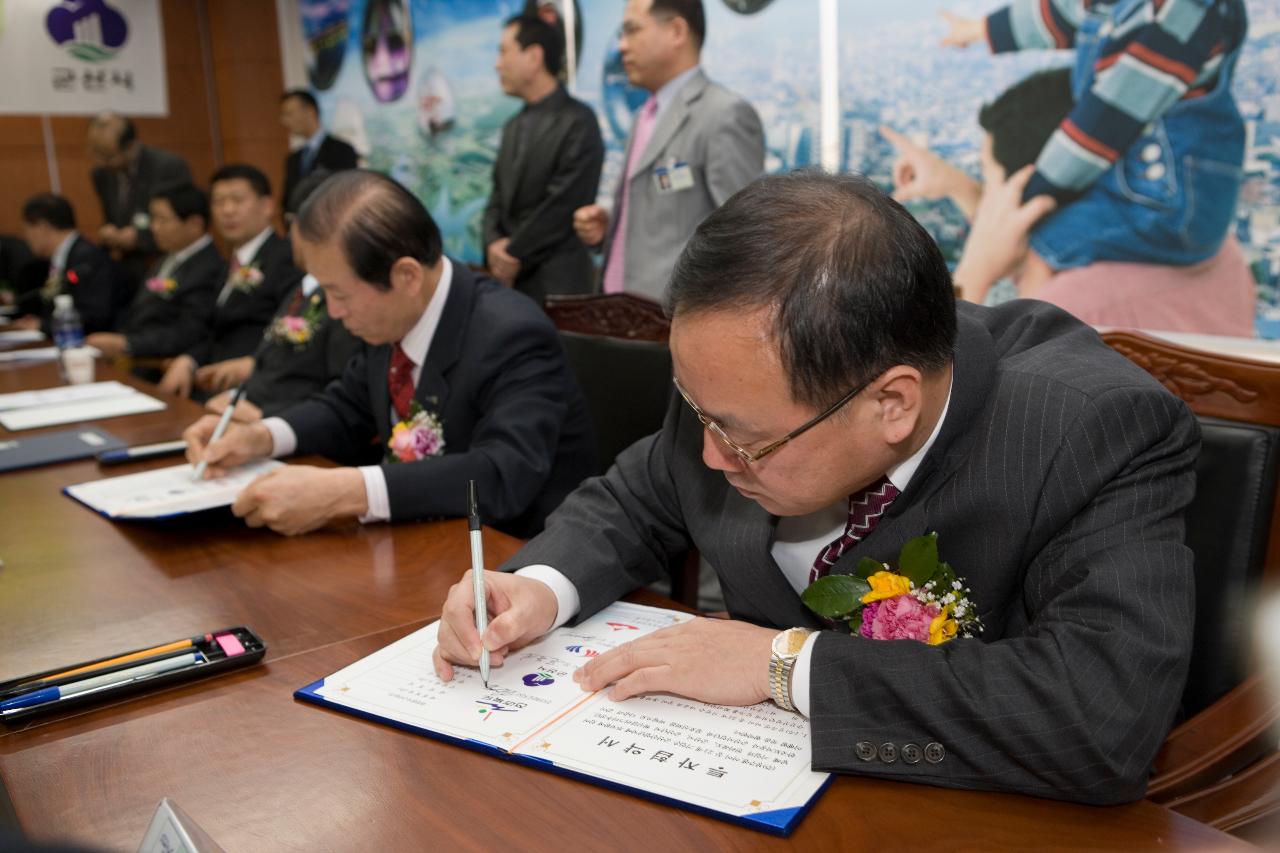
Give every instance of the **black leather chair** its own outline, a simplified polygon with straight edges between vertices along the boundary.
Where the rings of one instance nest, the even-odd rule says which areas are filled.
[[[667,343],[669,324],[657,302],[629,294],[553,296],[546,300],[546,310],[559,330],[566,355],[584,393],[596,432],[598,473],[606,471],[620,451],[659,429],[673,392],[671,358]]]
[[[1186,514],[1186,542],[1195,554],[1196,624],[1188,678],[1182,701],[1182,720],[1169,735],[1156,761],[1147,797],[1220,829],[1247,836],[1263,827],[1275,828],[1280,811],[1280,794],[1273,782],[1279,778],[1280,704],[1274,685],[1266,684],[1252,653],[1252,616],[1264,597],[1280,590],[1280,504],[1277,500],[1280,460],[1280,365],[1189,349],[1136,332],[1108,331],[1102,336],[1112,347],[1149,372],[1189,405],[1202,422],[1202,444],[1197,466],[1197,490]]]

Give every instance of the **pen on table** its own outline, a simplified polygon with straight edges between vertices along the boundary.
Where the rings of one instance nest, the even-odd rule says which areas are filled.
[[[194,651],[187,654],[161,660],[139,666],[62,685],[38,689],[10,699],[0,701],[0,714],[14,712],[22,709],[57,701],[62,699],[124,685],[140,679],[204,663],[205,659],[201,652]]]
[[[487,617],[486,596],[484,584],[484,565],[477,492],[475,481],[470,480],[468,492],[468,519],[472,568],[476,626],[481,639],[481,649],[479,657],[479,667],[484,685],[488,688],[489,670],[489,651],[483,646],[483,636],[487,628]]]
[[[243,394],[244,385],[240,384],[235,388],[225,409],[207,445],[206,449],[222,437],[231,419],[235,408]],[[192,481],[199,481],[204,475],[208,463],[202,459],[195,467],[192,477]]]
[[[212,642],[213,638],[210,633],[202,636],[186,639],[118,656],[66,670],[45,675],[36,680],[15,686],[5,693],[23,692],[37,684],[63,679],[72,676],[104,669],[193,647],[198,642]]]
[[[187,443],[182,439],[176,440],[129,447],[105,451],[97,456],[96,461],[101,465],[109,465],[151,458],[158,456],[184,452]]]

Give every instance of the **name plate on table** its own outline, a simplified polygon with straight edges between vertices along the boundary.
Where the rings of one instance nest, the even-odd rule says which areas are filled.
[[[137,853],[226,853],[223,849],[188,815],[168,797],[161,799]]]

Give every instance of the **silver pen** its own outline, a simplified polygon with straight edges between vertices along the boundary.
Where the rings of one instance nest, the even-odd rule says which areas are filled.
[[[483,636],[487,628],[487,616],[486,595],[484,583],[484,561],[477,493],[475,481],[470,480],[468,492],[468,518],[476,627],[482,642],[479,658],[479,668],[485,687],[488,688],[489,672],[489,651],[483,646]]]
[[[244,385],[242,384],[235,388],[225,409],[207,445],[206,449],[221,438],[225,432],[233,414],[235,407],[243,395]],[[192,476],[192,482],[199,482],[203,477],[208,463],[203,459],[195,466]]]

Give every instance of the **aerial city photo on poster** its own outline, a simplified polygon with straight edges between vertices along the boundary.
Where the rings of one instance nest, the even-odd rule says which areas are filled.
[[[519,107],[518,100],[502,95],[493,68],[502,21],[525,8],[519,0],[300,0],[302,35],[309,48],[308,76],[334,132],[349,139],[370,167],[390,173],[421,197],[442,227],[447,251],[468,262],[481,262],[480,222],[503,124]],[[835,165],[842,171],[861,171],[889,189],[896,150],[879,129],[887,125],[977,177],[979,170],[978,108],[1033,71],[1070,65],[1073,52],[1038,50],[995,56],[982,44],[959,49],[941,46],[947,27],[942,12],[981,17],[1002,5],[998,0],[917,0],[889,4],[876,0],[835,0],[838,23],[835,63],[838,121]],[[766,170],[772,172],[821,165],[819,0],[705,0],[708,36],[701,60],[708,76],[749,100],[761,117],[766,133]],[[1233,228],[1258,283],[1258,330],[1266,337],[1280,337],[1280,74],[1280,0],[1247,0],[1249,34],[1236,66],[1233,90],[1246,127],[1245,175]],[[624,3],[619,0],[577,0],[574,95],[597,109],[607,152],[599,196],[608,200],[617,183],[632,115],[648,94],[627,84],[617,44]],[[953,264],[967,235],[967,223],[951,201],[909,203]],[[542,0],[563,14],[564,0]]]

